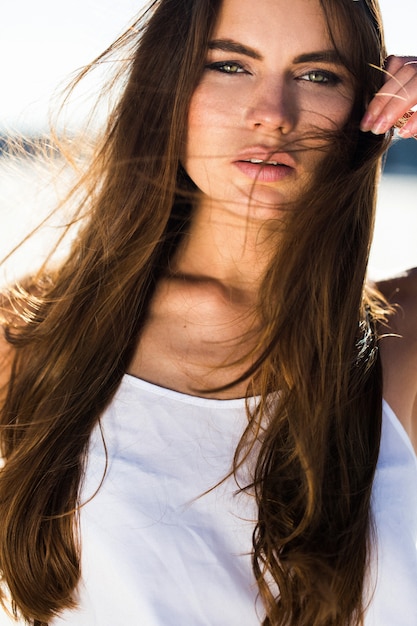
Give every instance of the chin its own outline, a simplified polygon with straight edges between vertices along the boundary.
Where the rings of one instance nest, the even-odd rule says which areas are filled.
[[[246,198],[246,202],[249,209],[249,215],[252,217],[262,216],[268,218],[272,218],[282,214],[289,210],[291,210],[294,205],[295,199],[290,197],[286,194],[280,192],[276,189],[260,188],[255,188],[251,189]]]

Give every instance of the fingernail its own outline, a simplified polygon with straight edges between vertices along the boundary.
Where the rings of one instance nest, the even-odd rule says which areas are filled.
[[[364,132],[366,132],[370,131],[375,121],[374,117],[370,114],[366,113],[362,120],[360,125],[360,129]]]
[[[406,139],[411,138],[413,135],[411,131],[406,127],[404,127],[398,130],[398,135],[403,138]]]
[[[385,133],[388,130],[389,126],[387,129],[387,122],[385,118],[378,118],[371,128],[372,133],[378,135]]]

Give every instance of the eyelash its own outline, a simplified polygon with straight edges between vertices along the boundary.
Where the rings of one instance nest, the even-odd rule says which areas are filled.
[[[217,71],[223,73],[229,74],[248,73],[243,66],[239,63],[235,61],[220,61],[218,62],[214,62],[206,65],[206,69]],[[236,71],[227,70],[226,67],[232,68],[236,68]]]
[[[327,85],[330,86],[336,86],[342,82],[340,77],[332,72],[324,70],[311,70],[298,77],[298,80],[302,80],[307,82],[311,82],[315,84]],[[308,79],[305,77],[311,77],[314,75],[321,78],[318,80],[314,80]]]
[[[308,82],[315,84],[331,86],[335,86],[341,83],[342,79],[335,73],[325,70],[311,70],[297,77],[296,80]],[[227,74],[247,74],[249,73],[241,63],[234,61],[218,61],[206,65],[206,69]],[[319,77],[319,80],[311,80],[312,76]]]

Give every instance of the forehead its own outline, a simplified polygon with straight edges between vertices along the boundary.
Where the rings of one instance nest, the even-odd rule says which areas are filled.
[[[319,0],[223,0],[214,31],[214,38],[228,38],[235,39],[260,50],[285,54],[285,51],[290,51],[294,54],[301,53],[310,50],[319,50],[332,47],[328,24]]]

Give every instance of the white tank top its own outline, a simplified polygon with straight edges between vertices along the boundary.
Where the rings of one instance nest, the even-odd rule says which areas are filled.
[[[52,622],[54,626],[259,626],[263,616],[251,567],[251,539],[256,517],[256,507],[250,495],[240,493],[232,477],[210,491],[230,470],[234,451],[246,423],[244,400],[214,400],[195,397],[164,389],[126,375],[114,399],[102,417],[103,434],[110,462],[102,485],[107,460],[99,428],[93,434],[82,500],[89,500],[81,510],[82,558],[83,581],[79,591],[80,609],[66,612]],[[365,626],[417,626],[417,459],[407,435],[389,406],[384,402],[381,447],[373,493],[373,507],[378,543],[372,555],[372,575],[367,585],[375,589],[366,618]]]

